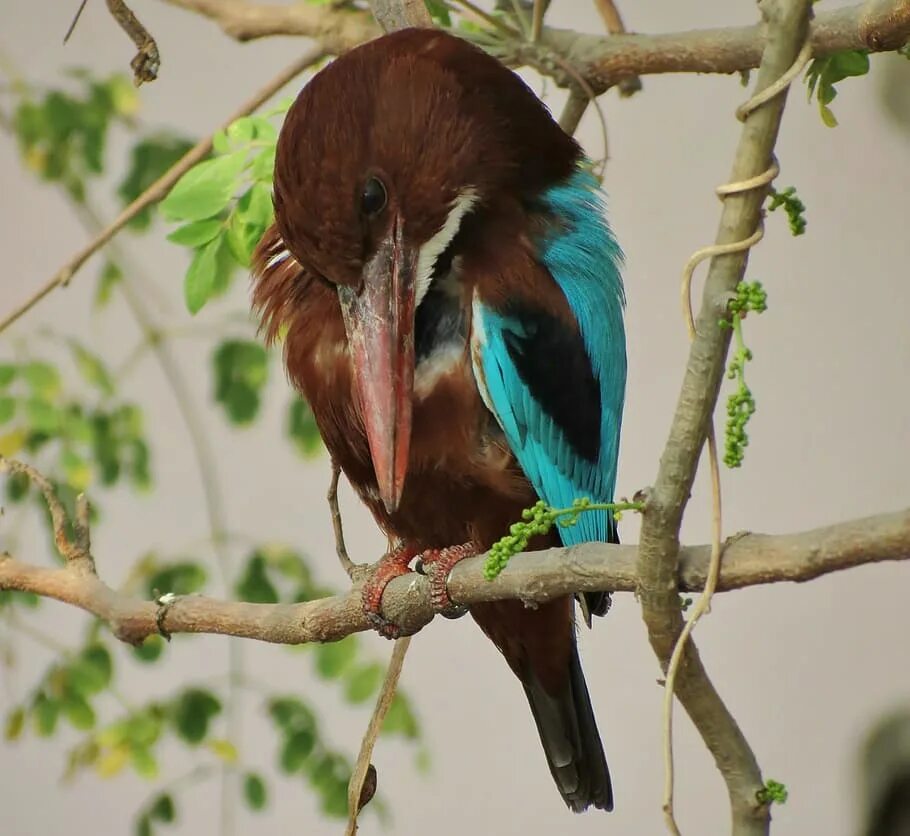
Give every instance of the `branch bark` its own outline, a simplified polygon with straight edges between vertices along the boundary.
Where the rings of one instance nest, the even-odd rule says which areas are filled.
[[[637,567],[641,584],[639,595],[651,644],[665,673],[684,624],[678,596],[680,550],[679,531],[722,380],[730,332],[718,323],[727,316],[728,298],[744,275],[749,250],[714,257],[711,262],[681,391],[656,480],[646,502]],[[730,799],[734,834],[767,834],[770,824],[769,807],[756,795],[762,786],[761,771],[747,740],[708,677],[693,641],[687,642],[675,681],[675,692],[711,752],[726,783]],[[770,86],[790,68],[806,39],[810,7],[810,0],[765,0],[760,4],[769,33],[756,84],[756,93]],[[787,92],[786,88],[746,117],[730,180],[734,182],[747,181],[765,172],[770,166]],[[749,239],[761,223],[761,209],[767,190],[760,188],[726,196],[716,241],[720,246]]]
[[[222,634],[281,644],[334,641],[352,633],[372,629],[362,609],[359,586],[342,595],[296,604],[258,604],[222,601],[196,595],[177,598],[173,603],[161,605],[116,591],[99,579],[87,564],[72,563],[63,568],[40,567],[0,554],[0,589],[26,591],[76,606],[107,622],[116,637],[132,644],[159,632],[159,619],[164,632]],[[806,582],[826,574],[876,562],[910,560],[910,508],[790,535],[746,534],[732,538],[727,545],[718,589],[726,591],[779,582]],[[464,560],[453,569],[448,586],[451,597],[461,605],[507,599],[540,602],[575,592],[604,590],[632,592],[640,590],[636,546],[589,543],[566,549],[554,549],[515,556],[497,579],[488,582],[482,575],[483,556]],[[383,613],[409,630],[418,630],[434,617],[427,579],[416,573],[392,580],[383,596]],[[710,545],[681,548],[679,583],[672,593],[701,591],[707,575]]]
[[[373,14],[383,31],[387,33],[410,27],[416,27],[431,28],[433,24],[426,6],[423,0],[371,0],[370,4]]]
[[[765,26],[756,25],[653,35],[630,33],[605,36],[578,33],[570,30],[543,28],[540,42],[508,41],[497,54],[510,65],[529,65],[571,87],[572,79],[551,60],[553,52],[563,57],[599,94],[625,79],[640,75],[667,73],[732,73],[758,67],[766,44]],[[295,35],[315,38],[328,51],[341,52],[379,34],[379,29],[365,11],[341,10],[299,2],[290,5],[258,4],[243,0],[163,0],[212,19],[230,36],[242,41],[277,35]],[[810,30],[814,56],[822,56],[846,49],[889,51],[901,47],[910,36],[910,0],[879,0],[819,14]]]

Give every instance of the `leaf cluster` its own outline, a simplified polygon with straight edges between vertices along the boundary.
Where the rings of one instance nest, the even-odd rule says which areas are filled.
[[[223,295],[228,289],[237,268],[250,266],[253,251],[274,217],[271,195],[277,132],[269,118],[259,115],[242,117],[213,137],[215,155],[187,171],[159,206],[167,220],[185,222],[167,237],[172,242],[192,250],[193,256],[184,279],[184,297],[189,312],[196,314],[211,298]]]

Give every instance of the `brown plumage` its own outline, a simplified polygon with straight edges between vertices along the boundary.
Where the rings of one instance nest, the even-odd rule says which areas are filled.
[[[499,304],[543,304],[570,329],[578,330],[572,312],[553,278],[541,264],[529,232],[540,222],[530,197],[570,174],[580,155],[577,145],[559,129],[533,94],[498,62],[454,37],[438,32],[407,30],[355,49],[324,69],[304,89],[288,115],[279,140],[275,176],[276,224],[261,241],[255,257],[253,299],[268,340],[283,338],[288,377],[308,401],[327,448],[389,538],[425,550],[472,541],[486,551],[537,498],[479,392],[471,363],[472,303],[476,289]],[[406,478],[400,501],[390,503],[377,476],[359,385],[348,332],[338,288],[360,290],[374,255],[386,245],[397,259],[401,246],[425,247],[445,226],[452,207],[467,188],[476,200],[447,249],[448,269],[437,253],[430,292],[448,293],[446,312],[458,321],[448,327],[445,349],[421,354],[426,338],[426,302],[415,301],[417,321],[400,339],[415,354]],[[612,791],[575,644],[573,600],[565,598],[532,609],[513,601],[471,607],[471,613],[525,686],[556,783],[572,809],[612,808]],[[380,216],[363,216],[358,200],[368,177],[379,177],[387,190],[387,205]],[[531,543],[536,549],[560,544],[555,533]],[[399,221],[404,229],[398,244],[392,242]]]

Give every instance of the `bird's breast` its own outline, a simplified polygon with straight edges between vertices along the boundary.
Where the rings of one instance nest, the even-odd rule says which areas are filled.
[[[405,538],[428,548],[475,540],[487,545],[504,534],[523,509],[537,500],[494,419],[481,398],[473,372],[470,353],[470,307],[461,306],[445,287],[429,292],[419,308],[415,332],[415,367],[411,445],[404,491],[398,510],[389,516],[380,499],[354,383],[351,358],[340,317],[329,316],[330,306],[308,322],[307,332],[294,341],[295,353],[287,358],[289,371],[310,405],[326,446],[381,526],[390,536]]]

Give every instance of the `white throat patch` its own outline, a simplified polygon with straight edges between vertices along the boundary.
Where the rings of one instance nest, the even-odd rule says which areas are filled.
[[[468,189],[458,195],[453,202],[446,219],[440,230],[420,248],[417,264],[416,289],[416,303],[418,307],[429,289],[432,279],[433,270],[437,259],[446,249],[455,237],[465,216],[479,199],[475,191]]]

